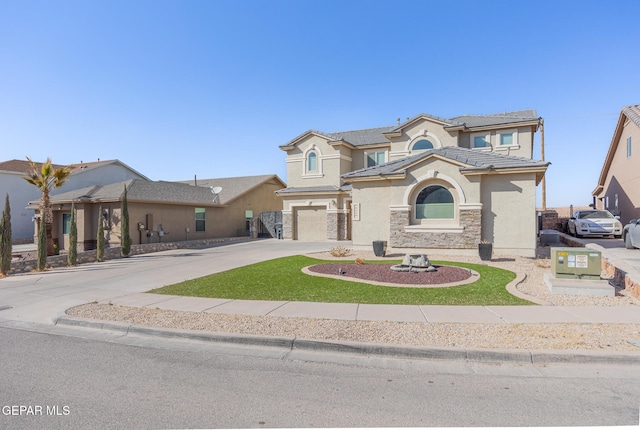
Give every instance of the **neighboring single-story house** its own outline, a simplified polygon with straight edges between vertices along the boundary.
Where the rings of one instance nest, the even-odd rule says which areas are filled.
[[[535,256],[536,240],[536,189],[550,163],[533,159],[534,135],[543,121],[533,110],[486,115],[464,115],[448,120],[423,113],[395,126],[331,133],[309,130],[279,148],[286,152],[288,187],[277,192],[283,199],[284,238],[302,240],[352,240],[354,246],[371,246],[373,241],[387,241],[389,246],[396,249],[435,249],[466,253],[476,252],[480,241],[492,242],[495,255]]]
[[[245,236],[250,235],[250,220],[261,212],[279,210],[282,206],[282,199],[274,194],[286,184],[275,174],[258,176],[207,180],[217,184],[214,190],[209,186],[194,186],[185,183],[134,179],[107,185],[95,185],[58,194],[51,197],[54,219],[52,234],[60,249],[68,249],[72,201],[76,209],[79,250],[95,249],[98,226],[99,209],[102,205],[102,218],[107,246],[120,246],[122,234],[121,227],[123,194],[126,186],[132,244]],[[30,202],[30,208],[38,212],[38,200]],[[212,191],[219,191],[216,195]]]
[[[599,209],[606,209],[620,217],[620,221],[625,224],[631,220],[640,218],[640,172],[638,160],[640,156],[638,144],[640,140],[640,105],[630,105],[622,108],[602,169],[597,186],[592,192],[595,207]]]
[[[30,163],[26,160],[13,160],[0,162],[0,210],[4,209],[5,196],[9,194],[11,210],[12,237],[15,242],[32,242],[34,238],[34,228],[33,211],[26,208],[30,201],[40,198],[42,192],[22,178],[30,171]],[[91,185],[105,185],[132,179],[149,179],[117,159],[85,163],[80,163],[68,165],[72,172],[67,181],[61,188],[51,190],[51,195],[57,194]],[[53,164],[54,169],[60,168],[65,166]],[[36,162],[37,167],[43,164]]]

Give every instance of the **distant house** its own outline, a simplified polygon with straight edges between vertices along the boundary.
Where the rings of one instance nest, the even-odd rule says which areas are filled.
[[[297,240],[352,240],[354,246],[371,246],[373,241],[387,241],[390,247],[400,249],[412,248],[450,250],[460,253],[477,251],[479,241],[492,241],[495,254],[534,256],[536,245],[536,187],[544,175],[549,163],[535,160],[533,156],[534,135],[542,121],[533,110],[485,115],[467,115],[445,119],[426,114],[420,114],[400,124],[385,127],[329,133],[312,130],[305,132],[279,148],[286,152],[288,187],[277,192],[284,198],[283,214],[284,238]]]
[[[17,242],[33,242],[34,234],[33,210],[27,208],[29,202],[40,198],[41,192],[34,186],[26,182],[23,178],[29,171],[30,166],[27,160],[13,160],[0,162],[0,208],[4,208],[5,195],[8,194],[10,198],[12,231],[12,238]],[[130,179],[141,179],[148,180],[148,178],[118,160],[107,160],[87,163],[71,164],[72,173],[65,184],[60,188],[52,190],[51,195],[62,193],[69,190],[85,187],[91,185],[105,185]],[[61,165],[54,165],[55,168],[64,167]],[[36,163],[39,167],[42,163]]]
[[[283,200],[274,194],[286,184],[275,175],[259,176],[204,180],[196,186],[187,183],[133,179],[106,185],[94,185],[57,194],[51,198],[54,211],[54,223],[52,229],[54,240],[62,250],[68,249],[71,208],[72,201],[76,207],[79,250],[95,249],[99,215],[102,219],[107,246],[120,246],[122,234],[121,226],[123,193],[126,186],[130,228],[129,234],[134,244],[244,236],[249,236],[251,219],[264,211],[280,210]],[[210,182],[221,189],[215,196],[210,186],[202,186]],[[29,208],[38,211],[38,201],[32,201]],[[102,214],[98,213],[102,205]]]
[[[640,146],[640,104],[623,107],[616,125],[613,135],[596,188],[592,192],[595,206],[600,209],[606,209],[619,216],[623,225],[632,219],[640,218],[640,158]]]

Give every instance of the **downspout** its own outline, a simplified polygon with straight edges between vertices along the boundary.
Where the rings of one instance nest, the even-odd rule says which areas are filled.
[[[541,184],[542,194],[542,211],[546,211],[546,171],[542,178]],[[541,137],[541,158],[543,162],[545,161],[544,138],[544,122],[542,118],[539,118],[540,123]]]

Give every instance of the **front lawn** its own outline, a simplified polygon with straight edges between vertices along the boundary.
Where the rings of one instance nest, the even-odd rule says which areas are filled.
[[[513,272],[483,265],[432,261],[438,265],[453,265],[474,270],[480,274],[480,279],[474,283],[456,287],[440,288],[418,288],[388,287],[344,280],[306,275],[301,272],[302,268],[310,265],[336,262],[316,259],[301,255],[271,260],[152,290],[151,293],[200,297],[254,300],[294,301],[374,304],[437,305],[533,305],[531,303],[507,293],[505,286],[517,276]]]

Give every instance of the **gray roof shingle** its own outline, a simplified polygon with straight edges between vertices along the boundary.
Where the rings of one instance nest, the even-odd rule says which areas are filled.
[[[193,186],[176,182],[158,181],[150,181],[138,179],[134,179],[126,181],[107,185],[92,186],[57,194],[51,197],[51,203],[57,203],[70,202],[77,199],[89,200],[93,202],[101,202],[118,201],[122,199],[125,184],[127,187],[127,197],[129,201],[139,201],[175,204],[195,204],[209,205],[213,204],[213,196],[209,188]]]

